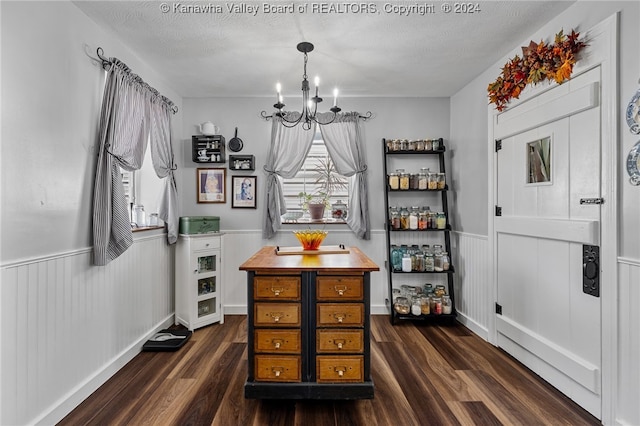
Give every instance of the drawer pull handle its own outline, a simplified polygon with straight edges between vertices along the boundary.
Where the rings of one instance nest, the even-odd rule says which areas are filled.
[[[271,292],[273,292],[275,296],[279,296],[282,291],[283,293],[284,289],[282,287],[276,288],[272,287],[271,290]]]
[[[341,350],[342,349],[344,344],[345,344],[345,340],[334,340],[334,342],[339,350]]]
[[[347,287],[346,285],[336,286],[338,285],[334,286],[334,290],[338,293],[339,296],[343,296],[346,292],[348,288]]]
[[[275,376],[275,377],[279,377],[282,373],[284,369],[282,368],[284,367],[272,367],[272,370]]]
[[[339,377],[343,377],[345,372],[347,368],[345,367],[336,367],[334,368],[335,372],[337,372]]]
[[[282,341],[277,339],[273,339],[272,342],[274,346],[275,349],[280,349],[281,345],[282,345]]]
[[[284,313],[282,312],[273,312],[269,314],[275,323],[279,322],[280,318],[284,316]]]
[[[346,314],[334,314],[334,318],[336,319],[338,323],[343,323],[343,321],[346,316]]]

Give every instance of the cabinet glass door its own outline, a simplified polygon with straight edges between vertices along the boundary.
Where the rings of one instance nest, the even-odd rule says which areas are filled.
[[[211,272],[216,271],[216,255],[207,255],[203,256],[198,256],[197,265],[198,269],[198,273]]]
[[[216,291],[216,278],[214,275],[213,277],[198,279],[198,296],[201,296],[217,292]]]
[[[215,314],[217,305],[215,297],[209,299],[203,300],[198,302],[198,318],[209,315]]]

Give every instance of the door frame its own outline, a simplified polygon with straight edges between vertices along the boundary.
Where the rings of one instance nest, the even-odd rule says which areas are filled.
[[[600,291],[602,320],[601,325],[601,420],[605,425],[614,423],[617,380],[618,332],[617,309],[618,287],[617,267],[618,247],[618,142],[618,31],[619,13],[615,13],[586,32],[587,43],[586,54],[574,66],[574,77],[599,65],[601,72],[600,96],[601,114],[601,195],[605,202],[601,206],[600,246],[601,248],[600,271],[602,285]],[[495,150],[495,126],[502,112],[498,112],[489,104],[488,111],[488,235],[490,266],[488,273],[489,283],[489,290],[492,294],[492,301],[497,301],[497,236],[494,225],[497,190],[497,154]],[[540,85],[526,88],[519,100],[513,101],[505,111],[557,86],[554,82],[549,85]],[[487,325],[489,342],[497,346],[496,314],[491,314]],[[487,307],[494,313],[494,305]]]

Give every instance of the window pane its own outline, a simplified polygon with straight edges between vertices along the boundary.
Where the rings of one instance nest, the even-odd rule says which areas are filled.
[[[318,168],[325,168],[329,159],[328,153],[320,132],[317,130],[312,146],[302,167],[293,179],[281,179],[283,186],[285,202],[287,207],[287,212],[302,212],[302,208],[299,193],[304,192],[308,194],[316,195],[320,192],[326,192],[323,188],[323,179],[318,183],[319,177]],[[337,201],[348,202],[348,178],[340,175],[333,168],[332,178],[338,182],[329,199],[331,205]]]

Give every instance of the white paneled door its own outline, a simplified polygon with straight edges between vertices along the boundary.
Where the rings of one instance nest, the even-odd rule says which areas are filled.
[[[495,218],[497,296],[496,315],[497,344],[506,350],[598,418],[601,414],[601,301],[600,296],[584,293],[583,278],[585,270],[592,279],[600,274],[600,263],[584,262],[584,252],[593,253],[600,244],[601,151],[600,146],[600,69],[596,67],[501,114],[496,127],[501,135],[501,146],[496,155],[497,174],[496,201],[500,209]]]

